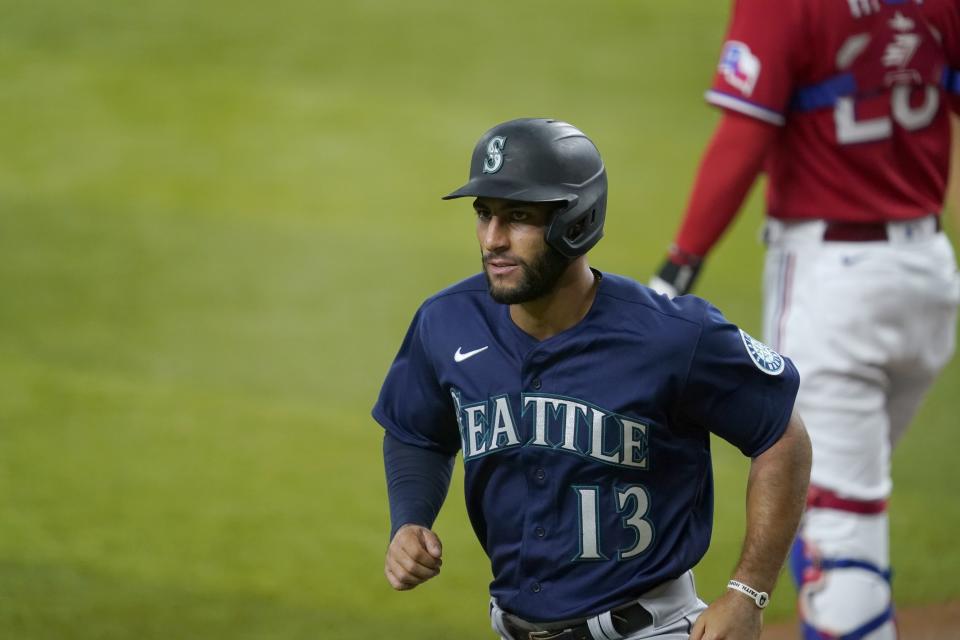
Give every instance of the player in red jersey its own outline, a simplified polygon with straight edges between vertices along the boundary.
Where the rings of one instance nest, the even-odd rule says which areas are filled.
[[[814,448],[811,489],[792,564],[800,592],[799,605],[805,638],[829,637],[883,639],[896,637],[889,577],[887,502],[891,489],[890,452],[918,408],[922,397],[953,352],[960,284],[953,250],[939,227],[950,158],[950,110],[960,111],[960,4],[958,0],[737,0],[708,102],[723,109],[721,120],[704,154],[682,225],[668,258],[650,284],[671,296],[688,292],[705,257],[741,207],[745,195],[761,171],[768,174],[764,319],[766,341],[795,360],[802,377],[798,406],[805,417]]]

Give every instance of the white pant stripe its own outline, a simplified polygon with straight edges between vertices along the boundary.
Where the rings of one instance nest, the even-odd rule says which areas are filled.
[[[608,611],[600,615],[599,618],[601,628],[611,640],[619,640],[623,637],[616,629],[613,624],[612,614]]]
[[[607,635],[602,628],[600,623],[599,616],[598,617],[594,617],[587,620],[587,624],[591,634],[595,640],[615,640]]]

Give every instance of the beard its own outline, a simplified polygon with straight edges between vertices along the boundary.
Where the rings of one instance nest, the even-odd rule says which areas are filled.
[[[521,279],[516,285],[510,286],[496,284],[486,270],[486,263],[488,259],[496,258],[498,254],[488,254],[483,256],[484,272],[487,279],[490,296],[498,303],[511,305],[524,303],[536,300],[552,292],[560,278],[565,272],[571,261],[549,245],[545,245],[545,249],[530,264],[515,256],[511,256],[521,269]]]

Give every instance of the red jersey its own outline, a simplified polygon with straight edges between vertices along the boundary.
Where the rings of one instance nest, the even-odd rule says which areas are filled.
[[[872,222],[918,218],[941,210],[949,166],[950,148],[949,99],[959,111],[960,105],[944,86],[957,83],[949,68],[960,68],[960,0],[736,0],[717,74],[707,99],[710,103],[784,128],[764,164],[768,178],[768,215],[785,219],[817,218],[853,222]]]

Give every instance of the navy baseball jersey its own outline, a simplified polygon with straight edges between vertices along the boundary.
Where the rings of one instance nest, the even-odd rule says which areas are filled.
[[[757,456],[778,440],[789,420],[800,379],[792,363],[725,320],[719,311],[698,297],[686,296],[672,301],[627,278],[603,273],[592,308],[578,325],[540,342],[513,324],[508,307],[492,300],[482,273],[430,297],[419,309],[383,385],[372,415],[393,436],[406,443],[450,454],[463,451],[466,500],[472,525],[493,566],[491,593],[505,610],[529,620],[548,621],[596,614],[628,601],[695,566],[707,549],[711,533],[713,496],[709,433],[716,433],[750,456]]]

